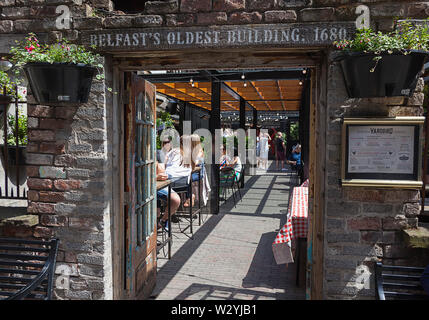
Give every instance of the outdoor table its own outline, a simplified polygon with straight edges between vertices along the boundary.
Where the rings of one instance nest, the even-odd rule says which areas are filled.
[[[156,191],[158,191],[166,187],[168,187],[168,195],[167,199],[168,213],[168,227],[169,225],[168,232],[168,236],[166,240],[162,242],[158,247],[157,245],[157,254],[168,242],[168,259],[171,259],[171,244],[172,240],[171,229],[171,213],[170,209],[171,193],[171,185],[172,181],[170,180],[158,181],[157,179],[156,184]]]
[[[292,244],[292,240],[305,238],[307,237],[308,223],[308,187],[294,187],[291,200],[289,204],[286,224],[281,229],[278,233],[272,245],[273,253],[277,264],[293,263]]]

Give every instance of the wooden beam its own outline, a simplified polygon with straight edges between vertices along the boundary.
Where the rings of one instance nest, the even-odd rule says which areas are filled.
[[[216,146],[214,140],[216,136],[214,131],[221,128],[220,113],[220,106],[221,86],[221,82],[212,82],[212,92],[211,99],[212,97],[210,119],[209,126],[213,141],[212,142],[212,146]],[[212,214],[219,214],[219,187],[220,183],[218,158],[216,160],[216,153],[214,149],[212,151],[211,178],[212,191],[210,194],[210,210]]]
[[[267,109],[271,110],[271,107],[270,106],[262,96],[258,90],[254,85],[252,81],[249,81],[249,82],[253,88],[257,93],[261,100],[264,100],[262,101],[266,103],[264,104],[269,108]]]
[[[276,83],[278,91],[280,98],[281,99],[283,99],[282,93],[280,88],[279,81],[276,81]],[[285,107],[284,103],[285,102],[281,101],[283,109],[284,110],[286,110]]]

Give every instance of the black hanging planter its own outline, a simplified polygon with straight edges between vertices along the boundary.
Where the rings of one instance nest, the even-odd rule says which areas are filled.
[[[18,162],[17,160],[17,156],[16,151],[17,153],[17,147],[15,146],[8,145],[8,152],[7,161],[9,166],[14,166],[18,165],[22,166],[26,164],[26,146],[19,146],[18,149]],[[5,160],[5,147],[2,143],[2,145],[0,145],[0,148],[4,158]]]
[[[28,63],[24,66],[24,70],[28,79],[32,91],[38,103],[41,104],[57,106],[69,106],[87,103],[93,77],[97,68],[86,65],[67,63],[49,63],[41,62],[39,63]]]
[[[392,97],[395,96],[409,96],[414,92],[416,85],[424,64],[429,54],[423,51],[413,51],[405,56],[403,53],[385,53],[378,55],[371,53],[364,53],[354,52],[346,53],[338,58],[341,65],[348,94],[350,98]],[[378,56],[383,57],[377,62],[374,58]],[[374,68],[374,72],[370,71]]]

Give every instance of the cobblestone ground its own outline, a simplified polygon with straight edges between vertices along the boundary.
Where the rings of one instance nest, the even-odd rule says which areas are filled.
[[[204,222],[199,226],[197,221],[193,240],[179,232],[178,223],[173,224],[173,236],[172,259],[168,260],[161,251],[158,256],[158,266],[157,283],[152,298],[157,299],[200,300],[212,299],[243,300],[269,299],[274,300],[297,299],[305,299],[305,288],[295,286],[295,265],[277,265],[274,259],[271,245],[278,231],[285,223],[290,187],[294,185],[295,177],[291,177],[291,173],[268,170],[246,178],[245,188],[241,190],[243,197],[234,207],[231,197],[222,205],[219,215],[202,215]]]

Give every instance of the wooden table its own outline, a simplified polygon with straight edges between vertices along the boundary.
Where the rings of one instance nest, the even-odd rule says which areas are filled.
[[[286,223],[277,235],[272,245],[274,254],[277,264],[289,263],[294,262],[291,248],[293,239],[302,239],[307,237],[308,223],[308,187],[294,187],[291,200],[289,204],[287,219]]]
[[[167,205],[168,207],[168,236],[166,240],[162,242],[161,243],[157,248],[157,254],[168,242],[168,259],[171,259],[171,245],[172,241],[171,226],[171,209],[170,211],[171,203],[171,187],[172,181],[170,180],[158,181],[157,179],[156,184],[156,191],[166,188],[164,187],[168,187]]]

